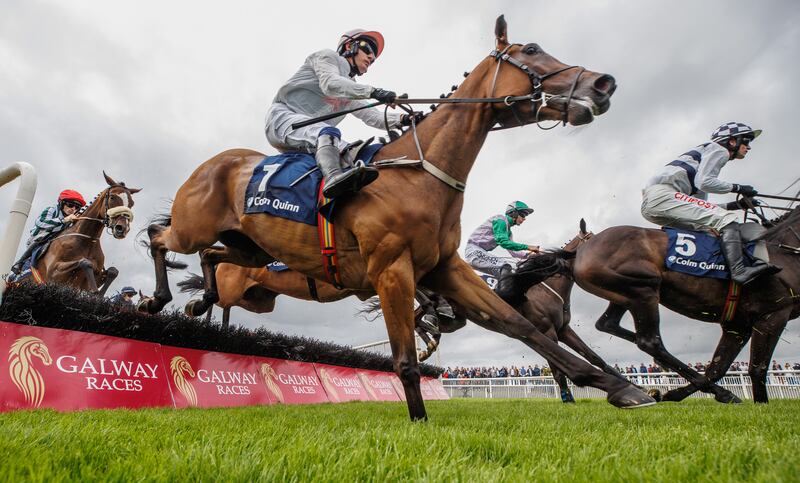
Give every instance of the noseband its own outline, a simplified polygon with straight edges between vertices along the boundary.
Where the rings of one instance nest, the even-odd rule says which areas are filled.
[[[490,52],[489,56],[494,58],[498,62],[492,84],[491,94],[493,98],[500,66],[502,62],[506,62],[523,71],[528,77],[532,86],[532,93],[528,96],[522,96],[529,98],[532,103],[541,102],[536,111],[535,123],[540,129],[547,130],[554,128],[558,124],[545,128],[540,125],[539,116],[540,110],[548,104],[546,100],[564,96],[548,94],[543,90],[543,82],[547,79],[566,71],[577,68],[579,70],[572,83],[566,99],[566,106],[563,112],[562,122],[565,127],[568,121],[568,110],[581,75],[585,72],[585,68],[581,66],[569,66],[541,75],[524,63],[512,57],[507,51],[513,46],[522,44],[511,44],[501,51],[495,49]],[[519,116],[514,107],[515,100],[510,102],[508,97],[504,102],[511,110],[520,127],[526,124]],[[496,129],[505,129],[517,126],[502,126]]]

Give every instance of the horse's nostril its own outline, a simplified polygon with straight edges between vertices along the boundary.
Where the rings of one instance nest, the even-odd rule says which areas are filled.
[[[604,74],[596,79],[593,85],[594,89],[599,92],[604,93],[610,95],[616,90],[616,85],[614,77],[608,74]]]

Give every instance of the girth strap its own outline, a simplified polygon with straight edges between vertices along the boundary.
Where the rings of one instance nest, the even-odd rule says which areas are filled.
[[[318,226],[318,233],[323,264],[326,280],[338,289],[344,289],[338,267],[337,251],[335,244],[334,227],[333,223],[329,222],[318,210],[317,216]],[[318,195],[318,207],[327,204],[331,200],[323,196],[323,191],[325,183],[324,180],[320,183]]]
[[[723,312],[721,318],[721,322],[729,322],[735,317],[739,300],[741,295],[741,285],[731,279],[729,285],[728,291],[723,309]]]
[[[321,302],[319,298],[315,279],[310,277],[306,277],[307,283],[309,289],[309,293],[313,300],[319,302]]]

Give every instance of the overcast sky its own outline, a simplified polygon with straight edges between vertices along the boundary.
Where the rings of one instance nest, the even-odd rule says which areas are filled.
[[[273,154],[263,134],[264,114],[277,90],[314,50],[334,48],[341,32],[354,28],[379,29],[388,42],[381,59],[358,81],[418,97],[436,97],[461,79],[493,49],[495,17],[506,14],[510,42],[536,42],[561,61],[614,75],[619,85],[608,112],[588,126],[559,128],[546,132],[530,126],[490,134],[468,180],[462,221],[464,236],[515,198],[524,200],[537,210],[524,225],[515,229],[516,240],[549,247],[559,246],[575,234],[581,216],[594,232],[619,224],[650,226],[640,215],[641,189],[648,178],[675,156],[704,141],[719,124],[735,119],[765,130],[746,159],[730,163],[721,174],[722,179],[753,185],[764,193],[778,193],[800,174],[793,152],[796,141],[798,54],[800,47],[800,3],[792,1],[717,1],[427,2],[217,2],[0,0],[0,146],[3,165],[22,160],[35,165],[40,180],[32,214],[38,214],[64,188],[78,189],[89,199],[105,187],[101,171],[143,190],[136,198],[134,229],[138,231],[155,212],[163,211],[169,198],[200,163],[228,148],[245,147]],[[367,322],[354,315],[360,306],[356,298],[324,305],[281,297],[273,314],[258,316],[234,308],[234,321],[355,346],[386,338],[383,321]],[[520,343],[470,324],[460,332],[442,337],[441,365],[542,364],[542,358]],[[650,362],[650,358],[630,343],[596,332],[593,325],[607,303],[576,288],[573,295],[573,327],[611,363]],[[668,349],[685,361],[708,361],[719,337],[719,326],[689,320],[662,309],[662,331]],[[108,293],[128,284],[151,294],[154,284],[152,263],[131,236],[121,241],[105,236],[102,241],[108,265],[117,266],[121,274]],[[800,327],[791,321],[775,353],[778,361],[800,361]],[[353,118],[340,125],[349,140],[380,134]],[[0,207],[9,206],[15,186],[0,191]],[[198,272],[197,256],[181,256]],[[188,298],[177,293],[174,303],[181,308]],[[171,286],[184,275],[174,271]],[[8,216],[4,207],[0,221],[4,225]]]

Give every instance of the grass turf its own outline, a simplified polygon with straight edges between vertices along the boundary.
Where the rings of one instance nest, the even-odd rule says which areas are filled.
[[[692,400],[637,410],[617,410],[601,400],[582,400],[571,406],[552,400],[456,400],[426,403],[431,420],[423,424],[410,423],[403,403],[352,403],[331,405],[169,410],[116,410],[61,413],[45,410],[0,414],[0,481],[82,480],[305,481],[494,481],[799,481],[800,400],[777,400],[765,405],[724,406],[709,400]]]

